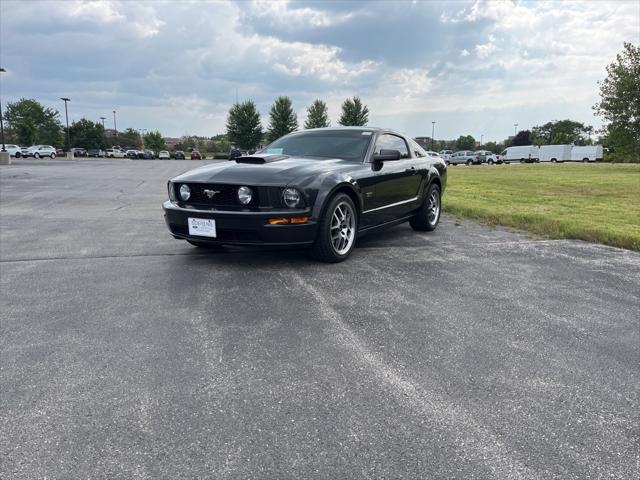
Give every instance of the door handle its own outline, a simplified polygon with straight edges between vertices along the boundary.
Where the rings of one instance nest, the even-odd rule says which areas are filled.
[[[406,171],[410,171],[412,175],[415,175],[417,172],[416,168],[414,167],[416,166],[412,166]]]

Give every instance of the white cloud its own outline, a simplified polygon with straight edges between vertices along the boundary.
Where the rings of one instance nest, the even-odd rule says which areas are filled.
[[[466,57],[470,55],[470,52],[466,49],[462,49],[461,53],[460,51],[460,56],[462,57]]]
[[[289,0],[253,0],[249,6],[250,11],[253,16],[260,18],[264,21],[275,24],[287,29],[297,29],[310,27],[315,28],[324,28],[349,21],[353,17],[353,13],[332,13],[307,7],[299,8],[291,8]]]

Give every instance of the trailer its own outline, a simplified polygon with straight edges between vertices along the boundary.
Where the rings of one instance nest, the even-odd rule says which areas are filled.
[[[571,151],[571,160],[574,161],[590,162],[603,161],[603,147],[600,145],[595,145],[593,146],[574,146]]]
[[[571,143],[566,145],[543,145],[539,147],[539,156],[540,162],[558,162],[571,161],[571,154],[573,145],[572,147]]]
[[[504,163],[517,162],[538,162],[540,157],[539,151],[539,147],[532,145],[525,146],[514,146],[506,148],[500,155],[504,162]]]

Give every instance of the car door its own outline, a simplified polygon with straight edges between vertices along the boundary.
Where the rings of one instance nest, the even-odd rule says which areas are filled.
[[[398,150],[402,156],[399,160],[385,161],[373,165],[375,172],[374,178],[373,195],[369,204],[369,213],[373,214],[371,219],[374,224],[385,223],[404,216],[416,206],[421,179],[419,172],[415,165],[416,159],[411,157],[406,140],[401,136],[385,132],[378,137],[374,150],[374,155],[382,150]]]

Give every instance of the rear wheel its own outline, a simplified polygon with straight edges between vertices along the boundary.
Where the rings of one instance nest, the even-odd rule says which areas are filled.
[[[467,166],[471,166],[473,164],[472,160],[468,159],[470,160],[467,160],[466,164]]]
[[[584,163],[588,162],[588,158],[583,158],[582,161]]]
[[[334,263],[344,261],[352,252],[355,244],[358,221],[355,205],[349,196],[343,193],[338,193],[329,202],[318,227],[317,239],[312,247],[310,252],[313,257],[323,262]]]
[[[435,230],[439,222],[441,207],[441,192],[439,186],[436,184],[431,184],[427,192],[425,200],[415,216],[410,221],[410,225],[414,230],[423,231],[431,231]]]
[[[490,158],[488,161],[489,166],[490,165],[493,165],[494,163],[493,159]]]
[[[40,155],[37,151],[34,155],[34,158],[39,159],[40,157]]]
[[[55,153],[51,153],[50,157],[51,159],[55,159],[56,158],[56,154]]]
[[[20,158],[21,156],[21,152],[17,151],[15,155],[15,158]]]
[[[554,158],[552,158],[551,161],[552,163],[556,163],[558,161]]]

